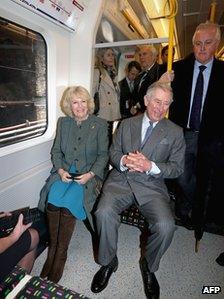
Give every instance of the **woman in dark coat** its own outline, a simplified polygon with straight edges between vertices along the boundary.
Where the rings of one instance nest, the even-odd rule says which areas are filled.
[[[94,110],[94,103],[87,90],[80,86],[75,86],[66,88],[62,97],[61,105],[62,111],[68,116],[59,118],[58,122],[56,135],[51,152],[53,167],[44,187],[41,191],[41,197],[39,207],[42,211],[46,208],[50,239],[47,259],[41,273],[41,277],[46,277],[54,282],[58,282],[62,276],[64,267],[67,257],[67,251],[74,229],[76,219],[84,220],[88,219],[92,224],[91,211],[98,193],[99,187],[102,183],[105,175],[105,171],[108,160],[108,131],[106,121],[97,117],[92,114]],[[72,180],[71,173],[79,175]]]

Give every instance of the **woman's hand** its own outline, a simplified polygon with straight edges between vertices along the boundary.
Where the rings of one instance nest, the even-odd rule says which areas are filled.
[[[0,212],[0,218],[7,217],[5,216],[10,216],[13,215],[9,212]]]
[[[81,185],[83,185],[87,183],[88,181],[94,177],[94,173],[90,171],[90,172],[85,173],[79,176],[75,179],[73,180],[76,182]]]
[[[9,235],[5,237],[0,239],[0,253],[4,252],[6,250],[16,242],[20,237],[32,224],[33,223],[30,223],[26,225],[23,224],[23,214],[20,214],[16,225],[13,231]],[[10,213],[1,213],[1,215],[0,217],[9,216],[12,214]],[[3,215],[5,216],[2,216]]]
[[[10,235],[13,239],[15,241],[17,241],[20,237],[32,224],[32,222],[25,225],[24,226],[23,221],[24,217],[23,214],[20,214],[18,220],[18,221],[14,229]]]
[[[61,179],[63,182],[67,182],[67,183],[72,181],[70,174],[68,172],[61,168],[58,169],[58,174],[60,175]]]

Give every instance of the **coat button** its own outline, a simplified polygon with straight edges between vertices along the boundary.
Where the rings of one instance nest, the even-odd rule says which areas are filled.
[[[78,140],[81,140],[81,137],[78,137]]]
[[[74,150],[76,151],[77,149],[75,146]]]
[[[110,92],[107,92],[107,94],[110,94]]]
[[[111,105],[110,101],[108,104],[109,105]]]

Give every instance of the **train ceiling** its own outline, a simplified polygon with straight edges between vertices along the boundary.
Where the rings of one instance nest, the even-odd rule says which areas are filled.
[[[107,20],[112,26],[112,30],[114,33],[113,40],[115,41],[131,39],[141,39],[159,37],[159,38],[168,37],[169,27],[169,19],[163,18],[156,20],[157,17],[169,14],[169,8],[170,2],[174,2],[174,0],[121,0],[106,0],[104,6],[102,21]],[[209,19],[211,15],[211,11],[213,12],[214,22],[218,23],[221,27],[222,35],[222,39],[219,51],[220,57],[224,49],[224,0],[210,1],[212,0],[180,0],[175,2],[177,3],[177,13],[175,19],[175,41],[174,41],[177,52],[177,59],[184,57],[192,51],[192,37],[195,29],[198,24]],[[102,33],[102,30],[99,26],[96,42],[102,42],[106,41]]]

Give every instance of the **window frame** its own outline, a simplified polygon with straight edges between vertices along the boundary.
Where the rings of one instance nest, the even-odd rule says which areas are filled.
[[[42,33],[34,29],[11,20],[3,16],[0,16],[2,21],[10,24],[10,26],[15,26],[15,28],[19,28],[24,31],[28,31],[29,34],[33,34],[37,36],[41,41],[43,46],[44,56],[45,72],[43,76],[45,86],[44,95],[45,93],[44,102],[44,112],[46,117],[42,120],[43,119],[37,117],[37,111],[33,110],[37,106],[35,101],[28,100],[27,106],[34,107],[30,112],[34,112],[35,116],[34,121],[30,121],[26,124],[24,121],[20,124],[16,123],[11,125],[12,129],[7,129],[11,127],[6,125],[6,130],[2,130],[3,138],[4,140],[4,134],[8,136],[9,144],[1,144],[0,149],[11,146],[13,145],[40,137],[44,135],[48,128],[48,67],[48,49],[46,40]],[[20,105],[24,105],[23,110],[26,104],[21,101],[15,101],[14,108],[21,106]],[[24,54],[21,48],[18,48],[18,51]],[[32,63],[37,56],[34,56],[33,60],[29,61]],[[25,65],[24,71],[27,72],[27,66]],[[15,53],[15,59],[20,54]],[[20,37],[18,32],[18,40]],[[22,69],[17,69],[22,72]],[[13,85],[16,83],[12,81]],[[16,68],[19,65],[15,65]],[[7,102],[6,104],[6,110],[7,108]],[[10,143],[10,138],[12,140]],[[43,131],[40,130],[43,128]],[[12,135],[15,133],[15,136]],[[28,110],[28,116],[29,114]]]
[[[45,24],[49,22],[47,22],[37,15],[33,16],[32,23],[27,16],[19,16],[5,10],[1,10],[0,16],[5,19],[20,26],[25,27],[40,34],[44,39],[46,44],[47,50],[47,54],[46,58],[47,64],[47,70],[46,74],[47,82],[47,89],[46,93],[48,101],[47,102],[47,115],[48,123],[47,128],[43,135],[6,146],[0,148],[0,158],[8,155],[37,146],[41,146],[42,143],[52,142],[54,136],[56,125],[56,117],[57,111],[54,107],[57,105],[56,96],[56,58],[57,48],[54,37],[50,28]],[[48,54],[51,53],[51,55]]]

